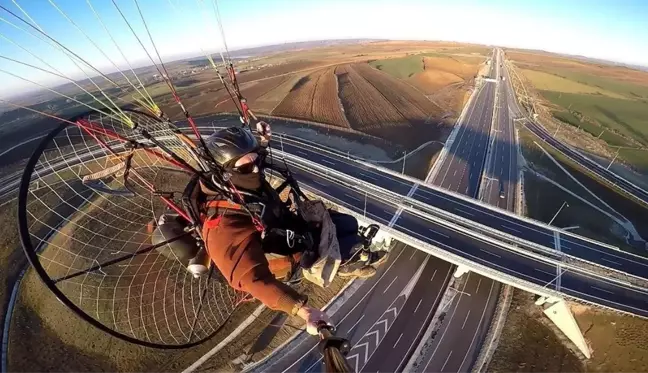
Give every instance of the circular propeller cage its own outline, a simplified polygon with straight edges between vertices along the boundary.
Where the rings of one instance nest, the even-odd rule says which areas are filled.
[[[34,270],[58,299],[77,315],[96,327],[123,340],[150,347],[167,348],[182,348],[200,344],[214,335],[245,298],[245,294],[232,289],[218,271],[212,269],[209,274],[194,278],[181,261],[158,250],[162,245],[152,245],[151,235],[159,216],[175,206],[181,208],[180,196],[193,174],[169,159],[169,149],[192,167],[198,167],[190,147],[178,137],[167,123],[142,112],[124,110],[119,120],[101,113],[91,113],[62,124],[43,139],[26,166],[19,192],[19,229],[24,250]],[[179,237],[166,237],[171,242]],[[147,131],[155,141],[147,139]]]

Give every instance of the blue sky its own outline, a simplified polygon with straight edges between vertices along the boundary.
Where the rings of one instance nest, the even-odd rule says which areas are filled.
[[[648,66],[648,1],[638,0],[605,1],[601,0],[564,1],[460,0],[445,1],[437,0],[219,0],[229,49],[294,41],[339,38],[378,38],[432,40],[448,40],[547,50],[562,53],[576,54]],[[118,66],[125,67],[125,62],[88,5],[89,1],[107,26],[131,63],[138,65],[149,64],[146,55],[118,13],[111,0],[15,0],[48,34],[103,71],[114,70],[112,63],[89,42],[50,2],[59,7],[84,30]],[[157,47],[165,59],[199,53],[201,48],[212,52],[223,47],[214,21],[213,0],[138,0]],[[28,29],[25,25],[0,9],[0,56],[9,57],[47,69],[51,68],[2,37],[6,37],[24,47],[64,73],[76,78],[85,76],[61,51],[7,24],[5,20]],[[135,6],[134,0],[115,0],[153,57],[154,52]],[[49,75],[0,59],[0,68],[47,85],[59,81]],[[34,86],[0,72],[0,98]],[[21,16],[25,17],[11,0],[0,0],[1,5]],[[90,69],[84,68],[87,74],[95,75]]]

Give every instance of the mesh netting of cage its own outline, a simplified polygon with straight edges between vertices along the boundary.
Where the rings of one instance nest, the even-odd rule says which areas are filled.
[[[19,227],[25,253],[33,267],[45,284],[66,306],[83,319],[102,330],[127,341],[151,347],[180,348],[199,344],[213,336],[245,298],[245,294],[232,289],[218,272],[212,268],[208,275],[194,278],[180,259],[163,251],[168,244],[190,233],[182,233],[154,245],[151,236],[160,215],[181,205],[179,199],[192,174],[177,161],[196,167],[196,162],[191,147],[174,133],[168,124],[144,113],[125,110],[134,128],[99,113],[92,113],[63,124],[46,136],[27,164],[19,193]],[[181,159],[175,161],[169,155],[170,151]]]

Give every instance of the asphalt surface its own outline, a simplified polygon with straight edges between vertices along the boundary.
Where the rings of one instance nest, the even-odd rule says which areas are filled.
[[[507,176],[503,181],[514,185],[516,181],[509,176],[517,171],[509,169],[516,164],[498,162],[498,151],[508,151],[515,146],[515,141],[503,142],[500,137],[503,120],[500,115],[493,121],[495,98],[495,91],[500,85],[488,81],[476,98],[477,101],[462,127],[436,177],[435,184],[476,198],[480,195],[480,188],[486,188],[483,201],[506,209],[507,203],[499,197],[499,193],[493,198],[488,180],[483,176],[496,177],[493,173],[498,171]],[[470,371],[488,330],[491,320],[496,308],[501,284],[494,280],[476,273],[470,272],[463,276],[463,283],[445,316],[431,344],[421,358],[417,371],[428,372],[463,372]],[[490,78],[497,78],[496,62],[491,62]],[[513,201],[515,196],[514,192],[505,200]],[[493,154],[488,158],[489,146]],[[495,137],[491,145],[491,136]],[[492,132],[493,122],[496,127]]]
[[[482,200],[505,210],[514,211],[515,207],[516,188],[519,182],[518,178],[517,145],[514,126],[510,112],[507,82],[509,81],[508,74],[502,67],[499,75],[505,77],[504,81],[500,80],[498,86],[497,114],[491,134],[492,138],[490,165],[487,166],[483,183],[484,194]]]
[[[354,346],[347,359],[359,372],[365,363],[382,343],[387,341],[385,332],[402,326],[403,319],[399,315],[408,315],[427,314],[438,305],[441,284],[448,280],[452,272],[452,266],[445,262],[431,258],[425,253],[399,243],[392,251],[388,262],[380,268],[376,276],[364,282],[360,287],[342,306],[333,316],[333,321],[337,326],[337,334],[347,337]],[[321,355],[316,348],[317,342],[314,337],[301,336],[287,348],[282,351],[282,355],[255,369],[257,371],[283,372],[288,371],[322,371]],[[398,344],[405,346],[407,341],[401,338]],[[399,362],[403,359],[402,355],[396,354],[395,358]]]
[[[430,352],[422,368],[416,371],[433,372],[463,372],[470,371],[476,355],[480,350],[483,338],[488,329],[497,301],[500,284],[483,276],[470,272],[466,276],[463,283],[445,316],[444,320],[436,334],[434,342],[430,348]]]
[[[493,113],[496,84],[492,82],[486,82],[480,87],[474,102],[468,113],[467,118],[458,131],[457,137],[451,146],[445,159],[432,183],[443,188],[476,198],[481,182],[488,146]],[[422,191],[419,195],[426,192]]]

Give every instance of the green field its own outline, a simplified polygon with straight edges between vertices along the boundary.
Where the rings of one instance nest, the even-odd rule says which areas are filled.
[[[421,55],[414,55],[401,58],[376,60],[368,63],[373,67],[385,72],[397,78],[406,79],[416,74],[424,71],[423,56]]]
[[[479,46],[464,46],[466,47],[443,48],[439,48],[439,52],[446,54],[476,54],[484,56],[488,55],[492,52],[491,48]]]
[[[648,150],[644,149],[621,149],[618,157],[626,162],[635,166],[640,170],[644,172],[648,172]]]
[[[456,48],[441,52],[428,52],[399,58],[375,60],[368,63],[373,67],[400,79],[406,79],[424,71],[424,66],[423,57],[439,57],[446,58],[451,63],[461,62],[466,64],[475,65],[482,63],[485,57],[478,55],[473,56],[453,55],[460,52]]]
[[[583,73],[565,69],[551,68],[553,69],[547,69],[547,72],[576,82],[605,90],[614,92],[630,99],[648,100],[648,86],[644,86],[615,80],[610,78]]]
[[[586,121],[582,121],[572,113],[567,111],[554,111],[552,113],[555,118],[563,122],[583,130],[596,137],[598,137],[613,146],[618,146],[631,147],[635,145],[622,136],[616,134],[616,133],[608,131],[603,132],[604,129],[599,125]]]
[[[549,66],[540,67],[536,66],[527,66],[522,71],[544,98],[557,107],[551,112],[555,118],[565,123],[581,129],[613,146],[637,148],[648,148],[648,85],[636,84],[614,77],[624,75],[624,69],[613,67],[589,67],[581,71],[563,67]],[[619,154],[620,159],[644,170],[648,169],[648,152],[622,149]],[[639,79],[635,71],[631,79]]]
[[[527,79],[529,79],[536,89],[541,90],[546,90],[564,93],[602,95],[622,99],[626,98],[625,96],[621,95],[614,91],[602,89],[602,88],[586,84],[551,73],[528,69],[522,69],[521,71]]]
[[[622,99],[613,98],[600,95],[596,95],[565,93],[550,91],[541,91],[542,95],[551,102],[569,111],[575,119],[572,113],[579,113],[601,126],[601,130],[597,131],[585,129],[597,136],[605,128],[611,131],[633,139],[644,145],[648,145],[648,103],[636,100]],[[621,145],[615,143],[610,145]],[[571,121],[567,121],[572,125]]]

